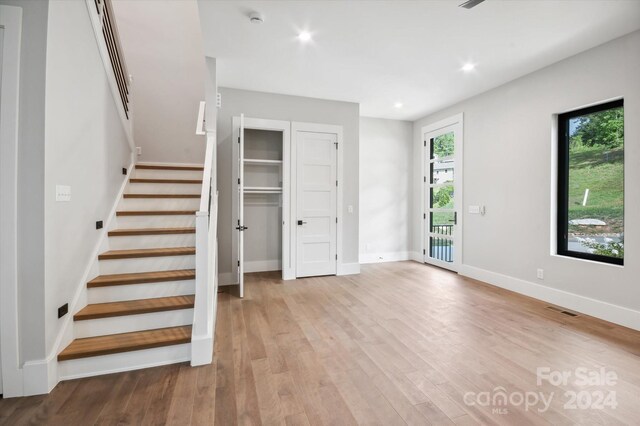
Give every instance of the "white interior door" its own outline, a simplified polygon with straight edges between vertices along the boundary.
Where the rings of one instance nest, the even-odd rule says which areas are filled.
[[[457,271],[461,263],[462,175],[462,119],[460,115],[449,120],[450,124],[445,124],[433,130],[423,131],[424,141],[424,244],[424,262],[455,271]]]
[[[241,113],[240,120],[240,125],[238,141],[238,164],[237,168],[238,172],[238,194],[237,198],[238,202],[238,214],[237,227],[236,226],[238,242],[237,244],[238,250],[237,256],[238,260],[237,263],[239,290],[239,296],[244,298],[244,231],[246,228],[244,225],[244,132],[244,115]]]
[[[297,130],[295,135],[296,163],[296,212],[297,216],[296,255],[296,277],[303,277],[336,274],[337,252],[337,134]]]

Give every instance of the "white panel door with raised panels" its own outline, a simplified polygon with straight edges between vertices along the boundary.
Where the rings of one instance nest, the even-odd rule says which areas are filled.
[[[333,133],[312,132],[299,130],[295,136],[296,141],[297,173],[296,207],[297,215],[297,246],[296,277],[328,275],[336,274],[337,256],[337,135]]]

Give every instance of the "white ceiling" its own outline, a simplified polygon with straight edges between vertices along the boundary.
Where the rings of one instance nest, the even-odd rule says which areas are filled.
[[[361,103],[361,115],[397,119],[413,120],[585,50],[640,28],[640,1],[636,0],[548,0],[488,0],[471,10],[457,7],[464,0],[418,1],[220,1],[198,0],[203,32],[205,55],[217,58],[219,86]],[[301,29],[313,33],[313,41],[303,45],[295,37]],[[264,15],[264,24],[258,25],[249,23],[248,15],[255,11]],[[477,63],[477,69],[469,74],[459,70],[466,61]],[[395,102],[403,102],[404,108],[394,109]]]

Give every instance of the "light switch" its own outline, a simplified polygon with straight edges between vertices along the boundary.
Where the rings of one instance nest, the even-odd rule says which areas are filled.
[[[353,207],[354,206],[350,205],[348,207],[348,213],[353,213]]]
[[[56,201],[59,202],[66,202],[71,201],[71,188],[70,186],[62,185],[56,185]]]
[[[480,206],[474,205],[470,205],[468,208],[469,215],[470,214],[480,214]]]

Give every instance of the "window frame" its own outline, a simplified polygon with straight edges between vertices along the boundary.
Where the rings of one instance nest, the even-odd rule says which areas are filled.
[[[556,242],[558,255],[623,266],[624,264],[624,258],[617,258],[589,253],[572,251],[568,249],[568,235],[569,225],[568,214],[569,206],[568,202],[569,194],[569,121],[574,118],[594,113],[622,107],[624,116],[624,99],[620,99],[615,100],[559,114],[557,120],[558,133],[557,136],[558,154],[557,175],[557,233]],[[623,202],[623,224],[625,215],[624,200]],[[623,155],[623,171],[625,167],[625,159]],[[623,198],[625,180],[623,174]]]

